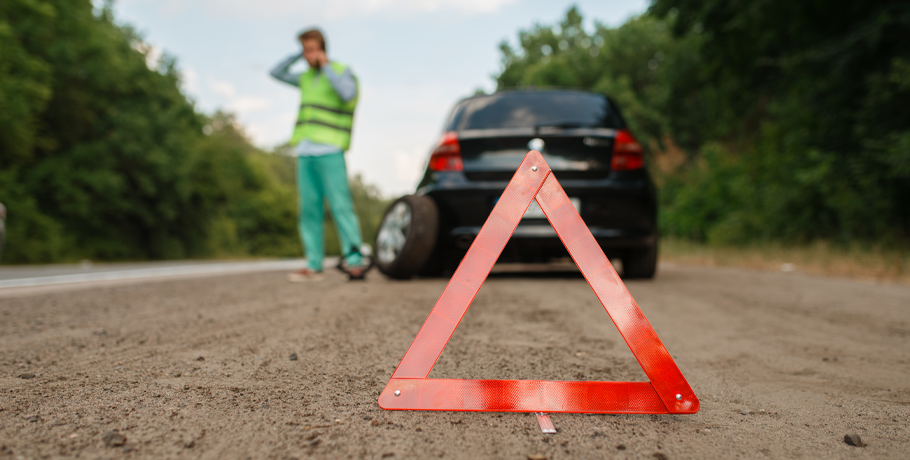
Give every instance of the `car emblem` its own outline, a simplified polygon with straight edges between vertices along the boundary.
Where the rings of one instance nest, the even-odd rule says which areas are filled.
[[[532,150],[541,151],[545,148],[545,143],[542,139],[538,138],[533,138],[528,142],[527,146],[529,150]]]
[[[591,147],[595,147],[608,146],[610,143],[610,139],[605,138],[591,137],[585,137],[582,142],[587,146]]]

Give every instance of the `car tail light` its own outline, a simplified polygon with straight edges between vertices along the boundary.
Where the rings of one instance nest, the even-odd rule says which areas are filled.
[[[456,132],[445,132],[430,157],[429,166],[430,170],[437,171],[463,171],[463,166],[461,154],[461,149]]]
[[[623,171],[639,169],[644,166],[643,151],[642,147],[631,134],[628,129],[618,130],[615,138],[611,163],[611,169],[615,171]]]

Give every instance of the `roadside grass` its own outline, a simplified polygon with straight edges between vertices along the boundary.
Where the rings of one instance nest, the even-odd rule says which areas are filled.
[[[803,246],[789,246],[770,243],[745,246],[716,246],[675,238],[661,238],[660,257],[661,261],[710,266],[731,266],[770,270],[797,271],[821,275],[910,284],[910,248],[887,248],[879,246],[853,245],[849,247],[836,246],[826,242],[817,242]]]

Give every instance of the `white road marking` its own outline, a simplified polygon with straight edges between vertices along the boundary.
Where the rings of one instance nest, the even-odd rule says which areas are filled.
[[[274,261],[210,263],[206,263],[149,268],[141,268],[103,271],[74,274],[44,276],[24,278],[0,280],[0,289],[5,288],[38,286],[63,284],[102,281],[123,280],[186,275],[215,274],[288,270],[300,269],[306,266],[306,259],[293,259]],[[331,267],[338,263],[336,258],[326,259],[325,267]]]

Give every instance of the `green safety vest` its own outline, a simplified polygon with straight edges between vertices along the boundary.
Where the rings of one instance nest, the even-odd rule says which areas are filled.
[[[301,105],[295,128],[290,142],[293,146],[303,140],[308,140],[314,143],[330,145],[339,147],[343,151],[348,150],[350,144],[354,112],[359,95],[359,83],[357,94],[351,101],[344,102],[334,89],[326,76],[322,73],[315,79],[315,69],[309,69],[300,76],[299,85],[301,92]],[[342,75],[347,69],[346,65],[330,61],[332,68],[338,75]]]

